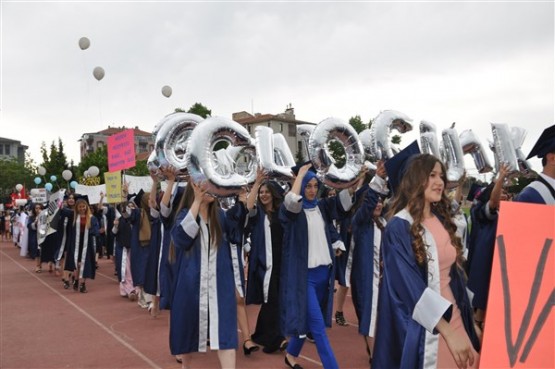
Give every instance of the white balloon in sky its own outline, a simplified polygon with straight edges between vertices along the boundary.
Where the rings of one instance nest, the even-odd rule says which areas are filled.
[[[42,176],[44,176],[46,173],[46,169],[44,167],[40,166],[39,168],[38,166],[38,174]]]
[[[17,184],[15,187],[17,191],[18,192],[19,192],[23,189],[23,185],[21,184]]]
[[[79,39],[79,46],[81,50],[85,50],[89,48],[90,44],[90,41],[87,37],[83,37]]]
[[[163,86],[161,91],[163,95],[164,96],[168,98],[170,97],[172,93],[172,89],[171,87],[166,85],[167,86]]]
[[[99,81],[103,79],[104,78],[105,72],[103,68],[98,66],[94,68],[93,72],[93,76]]]

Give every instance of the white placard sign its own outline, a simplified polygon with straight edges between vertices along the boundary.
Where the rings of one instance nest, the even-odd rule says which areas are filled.
[[[104,184],[95,186],[89,186],[77,184],[75,191],[76,194],[85,195],[89,196],[88,197],[90,205],[97,204],[100,202],[100,193],[106,194],[106,187]]]

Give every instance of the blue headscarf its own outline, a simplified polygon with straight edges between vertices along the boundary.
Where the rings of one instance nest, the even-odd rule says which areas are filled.
[[[319,181],[317,176],[315,175],[317,174],[312,171],[308,171],[303,178],[302,183],[301,190],[301,194],[303,198],[303,209],[310,209],[316,207],[318,203],[318,199],[317,196],[311,201],[308,200],[304,195],[306,187],[309,181],[310,181],[314,178],[316,178],[318,182],[318,188],[320,185],[320,181]]]

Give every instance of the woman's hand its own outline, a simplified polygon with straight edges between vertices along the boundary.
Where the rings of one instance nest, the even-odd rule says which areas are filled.
[[[464,369],[474,364],[474,357],[471,342],[465,334],[461,334],[451,329],[451,327],[447,321],[442,318],[436,327],[445,340],[450,351],[459,369]]]
[[[193,186],[194,194],[194,202],[196,202],[199,204],[201,203],[204,196],[207,192],[207,189],[206,182],[202,182],[196,183],[192,182],[188,182]]]
[[[174,182],[176,179],[177,174],[177,170],[174,166],[170,165],[166,165],[168,166],[163,166],[161,169],[162,174],[165,176],[168,181],[170,181]]]

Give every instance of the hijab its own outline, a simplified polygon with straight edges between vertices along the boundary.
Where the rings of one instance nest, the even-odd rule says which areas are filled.
[[[301,190],[301,194],[303,198],[303,209],[311,209],[317,206],[318,202],[318,198],[317,196],[311,201],[308,200],[304,195],[306,187],[309,181],[310,181],[314,178],[316,178],[318,182],[318,188],[320,185],[320,181],[319,181],[317,176],[315,175],[317,174],[312,171],[308,171],[303,178],[302,183]]]

